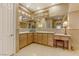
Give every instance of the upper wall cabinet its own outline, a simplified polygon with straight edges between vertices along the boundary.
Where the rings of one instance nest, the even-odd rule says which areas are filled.
[[[20,7],[19,19],[20,21],[20,27],[23,28],[36,29],[34,28],[38,29],[36,28],[41,29],[54,28],[62,28],[63,21],[66,20],[67,20],[67,18],[66,14],[68,11],[68,4],[60,4],[53,6],[43,9],[38,10],[40,11],[32,12],[34,11],[29,12],[24,9],[20,9],[23,7]],[[26,9],[27,9],[27,8],[26,7]],[[21,17],[20,18],[20,16],[21,16]],[[65,16],[65,17],[64,18],[64,16]]]
[[[68,4],[61,4],[59,5],[54,6],[51,8],[49,8],[49,16],[52,16],[63,15],[66,13],[67,13],[68,9]]]

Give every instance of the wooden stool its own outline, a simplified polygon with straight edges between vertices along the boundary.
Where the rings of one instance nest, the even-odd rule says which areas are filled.
[[[61,47],[61,48],[64,48],[64,41],[63,40],[57,39],[54,40],[55,43],[54,44],[55,47]],[[60,46],[59,44],[61,44]],[[62,46],[61,46],[62,45]]]
[[[68,49],[69,41],[68,40],[54,39],[54,47],[60,47],[64,49],[65,48],[65,49]],[[61,44],[61,45],[58,44]],[[61,46],[62,45],[62,46]]]

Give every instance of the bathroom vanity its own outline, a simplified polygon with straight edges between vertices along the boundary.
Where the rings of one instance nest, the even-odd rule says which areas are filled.
[[[19,35],[19,47],[20,49],[32,43],[33,41],[33,33],[27,32],[28,33],[24,32],[21,32]]]
[[[29,32],[20,32],[19,37],[19,43],[20,49],[32,43],[36,43],[50,46],[53,46],[53,40],[54,36],[53,38],[54,35],[53,34],[55,33],[51,32],[33,32],[35,33]]]
[[[47,46],[53,47],[53,46],[57,47],[59,43],[59,46],[61,44],[63,49],[64,48],[71,50],[71,42],[70,44],[71,40],[71,35],[57,34],[53,33],[55,32],[42,31],[38,31],[36,32],[20,32],[19,37],[19,44],[20,48],[19,46],[20,49],[30,44],[34,43],[41,44]],[[60,42],[61,42],[61,43],[60,44]]]

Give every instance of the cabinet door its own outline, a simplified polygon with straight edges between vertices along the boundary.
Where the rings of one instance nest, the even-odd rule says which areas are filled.
[[[37,35],[38,37],[37,41],[38,39],[37,43],[42,43],[42,33],[38,33]]]
[[[53,33],[49,33],[48,36],[48,44],[49,46],[53,46],[53,35],[54,37]]]
[[[27,44],[31,44],[33,41],[33,33],[28,33],[28,37]]]
[[[26,43],[26,45],[28,45],[27,42],[28,38],[27,40],[27,32],[24,36]]]
[[[33,37],[34,36],[33,42],[37,43],[37,33],[34,33]]]
[[[27,42],[27,38],[26,34],[20,34],[19,38],[20,40],[19,39],[19,44],[20,48],[24,48],[22,47],[26,46]]]
[[[48,43],[48,34],[47,33],[43,33],[43,35],[42,44],[43,44],[47,45]]]

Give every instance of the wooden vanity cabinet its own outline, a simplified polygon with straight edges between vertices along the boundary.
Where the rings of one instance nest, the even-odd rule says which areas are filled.
[[[33,33],[27,33],[27,44],[31,44],[33,41]]]
[[[27,34],[25,32],[24,34],[20,34],[19,37],[19,47],[20,49],[27,45]]]
[[[54,34],[52,33],[48,33],[48,44],[49,46],[53,46],[53,44]]]
[[[52,33],[23,33],[19,35],[19,45],[20,49],[27,45],[31,44],[32,42],[41,44],[46,45],[53,46],[53,38],[54,34]]]
[[[33,42],[36,43],[38,42],[37,38],[38,40],[37,33],[35,33],[33,34],[34,38],[33,36]]]
[[[37,33],[37,38],[38,36],[37,41],[37,43],[40,43],[41,45],[42,41],[42,33]]]
[[[43,36],[42,40],[42,44],[47,45],[48,45],[48,34],[47,33],[43,33],[42,38]]]

